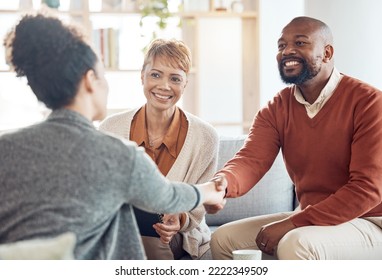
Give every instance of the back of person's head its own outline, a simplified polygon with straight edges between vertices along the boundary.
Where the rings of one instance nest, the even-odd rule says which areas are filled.
[[[70,104],[73,100],[78,90],[81,79],[86,72],[91,69],[95,70],[95,66],[98,60],[97,56],[85,39],[85,38],[78,27],[66,25],[58,18],[40,13],[32,15],[27,15],[23,16],[19,23],[6,35],[4,42],[4,46],[6,47],[7,61],[16,72],[18,77],[26,76],[29,85],[36,96],[41,101],[49,108],[53,109],[57,109]]]
[[[188,47],[182,41],[173,39],[168,40],[164,39],[156,39],[151,42],[145,55],[142,70],[145,70],[146,65],[154,61],[156,57],[161,57],[167,59],[169,63],[172,67],[181,69],[187,74],[189,73],[191,66],[191,53]]]

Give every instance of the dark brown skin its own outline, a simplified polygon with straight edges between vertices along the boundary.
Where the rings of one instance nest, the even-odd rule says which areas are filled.
[[[278,41],[278,48],[277,61],[279,65],[280,74],[286,78],[295,77],[301,75],[303,68],[302,61],[305,60],[311,76],[301,83],[296,83],[307,102],[311,104],[317,99],[321,91],[327,83],[334,68],[332,38],[330,30],[319,22],[311,18],[301,17],[293,20],[284,28]],[[283,236],[287,233],[295,228],[290,218],[289,218],[263,226],[256,239],[256,243],[260,250],[268,254],[273,255],[276,247]]]

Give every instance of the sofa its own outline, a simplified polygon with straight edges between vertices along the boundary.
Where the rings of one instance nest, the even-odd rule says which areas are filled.
[[[277,157],[273,165],[260,181],[247,193],[244,196],[236,198],[228,198],[224,209],[216,214],[206,214],[206,221],[212,232],[219,226],[229,222],[249,217],[260,215],[294,210],[297,204],[294,186],[286,170],[281,153]],[[222,168],[225,163],[234,156],[234,155],[243,145],[246,135],[232,137],[220,136],[218,162],[218,169]]]

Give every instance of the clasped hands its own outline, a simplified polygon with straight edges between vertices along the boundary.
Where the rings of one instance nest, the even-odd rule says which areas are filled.
[[[153,225],[154,230],[155,229],[157,233],[160,237],[161,242],[165,244],[169,244],[174,235],[176,235],[180,229],[180,214],[164,214],[162,223],[157,223]]]
[[[207,183],[209,184],[213,184],[214,189],[217,194],[221,199],[220,201],[216,201],[216,203],[211,203],[207,204],[205,203],[204,205],[206,212],[210,214],[214,214],[223,209],[226,203],[225,194],[226,196],[226,190],[228,183],[224,175],[219,175],[217,176],[216,176]]]
[[[286,233],[295,228],[295,226],[288,217],[282,220],[268,224],[269,225],[264,225],[258,234],[256,240],[257,245],[260,250],[268,254],[272,255],[280,240]],[[224,195],[225,197],[225,192],[228,183],[224,175],[220,175],[213,178],[210,182],[213,182],[215,185],[216,192],[220,192],[224,191]],[[207,212],[211,214],[216,213],[222,209],[223,209],[226,201],[223,197],[223,201],[221,203],[204,205]]]
[[[227,182],[225,178],[221,176],[217,176],[210,181],[206,183],[196,185],[200,192],[201,196],[201,200],[207,213],[213,214],[217,212],[223,208],[226,202],[225,198],[225,191],[227,187]],[[165,214],[163,217],[163,222],[152,225],[160,237],[160,239],[163,243],[168,244],[171,240],[179,231],[181,222],[180,214]]]

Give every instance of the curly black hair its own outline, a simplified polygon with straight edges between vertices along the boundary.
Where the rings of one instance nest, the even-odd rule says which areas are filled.
[[[79,84],[84,74],[91,69],[95,70],[95,66],[98,60],[97,56],[91,47],[86,41],[84,36],[79,28],[74,26],[65,25],[59,18],[38,13],[23,16],[19,23],[8,33],[4,41],[4,45],[9,56],[8,61],[16,72],[18,77],[26,76],[29,85],[36,96],[42,102],[49,108],[54,110],[70,104],[77,92]]]

